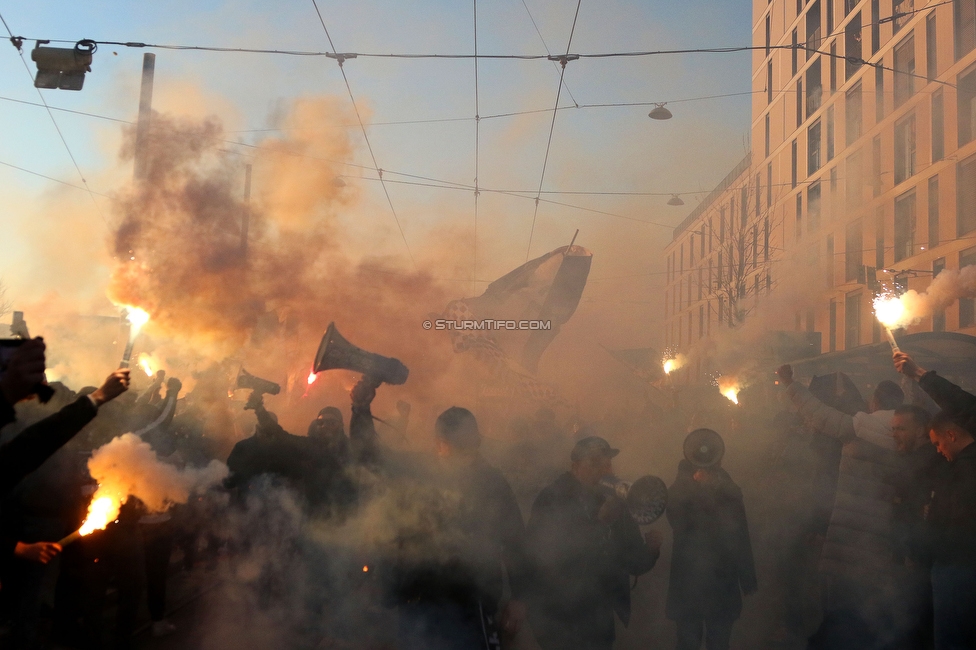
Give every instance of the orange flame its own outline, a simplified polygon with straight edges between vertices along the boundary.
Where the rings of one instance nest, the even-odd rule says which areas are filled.
[[[152,377],[154,374],[154,369],[151,362],[150,358],[144,354],[140,354],[138,362],[139,366],[143,369],[147,376]]]
[[[734,377],[729,377],[723,376],[718,378],[718,383],[721,394],[735,404],[738,404],[738,394],[742,388],[740,382]]]
[[[111,496],[105,495],[93,499],[89,506],[88,515],[86,519],[79,530],[80,535],[85,536],[97,530],[102,530],[112,521],[118,516],[121,501]]]
[[[317,379],[317,375],[314,370],[312,370],[309,375],[307,379],[307,384],[309,385],[313,384],[316,380]]]

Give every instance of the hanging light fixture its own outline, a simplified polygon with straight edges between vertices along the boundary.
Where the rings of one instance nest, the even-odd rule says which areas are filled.
[[[673,206],[680,206],[684,205],[684,201],[683,201],[678,194],[672,194],[672,196],[667,202],[668,205]]]
[[[667,120],[673,117],[672,113],[665,107],[665,103],[655,104],[655,109],[652,109],[648,115],[651,119],[660,120]]]

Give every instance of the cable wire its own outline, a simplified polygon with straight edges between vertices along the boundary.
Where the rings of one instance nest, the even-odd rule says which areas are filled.
[[[525,0],[521,1],[533,26],[548,55],[551,59],[551,52],[532,14],[527,5]],[[572,100],[575,107],[579,108],[579,105],[571,91],[564,82],[564,87]],[[559,67],[557,61],[553,61],[553,65],[557,73],[560,73]]]
[[[383,170],[379,167],[363,121],[346,74],[343,65],[346,56],[338,53],[326,26],[316,0],[311,0],[324,31],[338,65],[358,121],[375,170],[378,175],[385,195],[395,222],[400,233],[409,258],[412,265],[416,267],[415,261],[385,182],[383,180]]]
[[[545,177],[554,129],[564,77],[566,67],[578,18],[582,0],[578,0],[578,2],[567,45],[566,54],[560,61],[561,68],[559,81],[552,116],[539,186],[536,198],[526,255],[526,262],[529,258],[535,225],[537,219],[539,203],[544,184]]]

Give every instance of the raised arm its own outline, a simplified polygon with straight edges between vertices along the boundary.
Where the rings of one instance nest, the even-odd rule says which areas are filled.
[[[841,440],[847,440],[855,436],[854,421],[853,417],[826,405],[815,397],[808,389],[798,382],[793,381],[792,367],[788,365],[783,365],[777,370],[780,380],[786,387],[786,393],[791,402],[797,410],[798,414],[816,431],[825,435]]]

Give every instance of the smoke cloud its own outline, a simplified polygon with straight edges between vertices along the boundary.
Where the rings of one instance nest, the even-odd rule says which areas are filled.
[[[976,297],[976,266],[969,266],[959,270],[946,270],[940,273],[922,293],[911,289],[898,298],[904,307],[902,315],[895,323],[890,325],[894,328],[902,328],[914,324],[938,311],[943,310],[959,299]]]
[[[121,502],[129,496],[139,498],[150,512],[163,512],[176,504],[185,504],[193,492],[207,489],[223,480],[228,474],[228,466],[214,459],[206,467],[181,469],[161,461],[148,443],[130,432],[114,439],[94,452],[88,463],[89,472],[99,486],[96,496],[107,495],[115,497]]]

